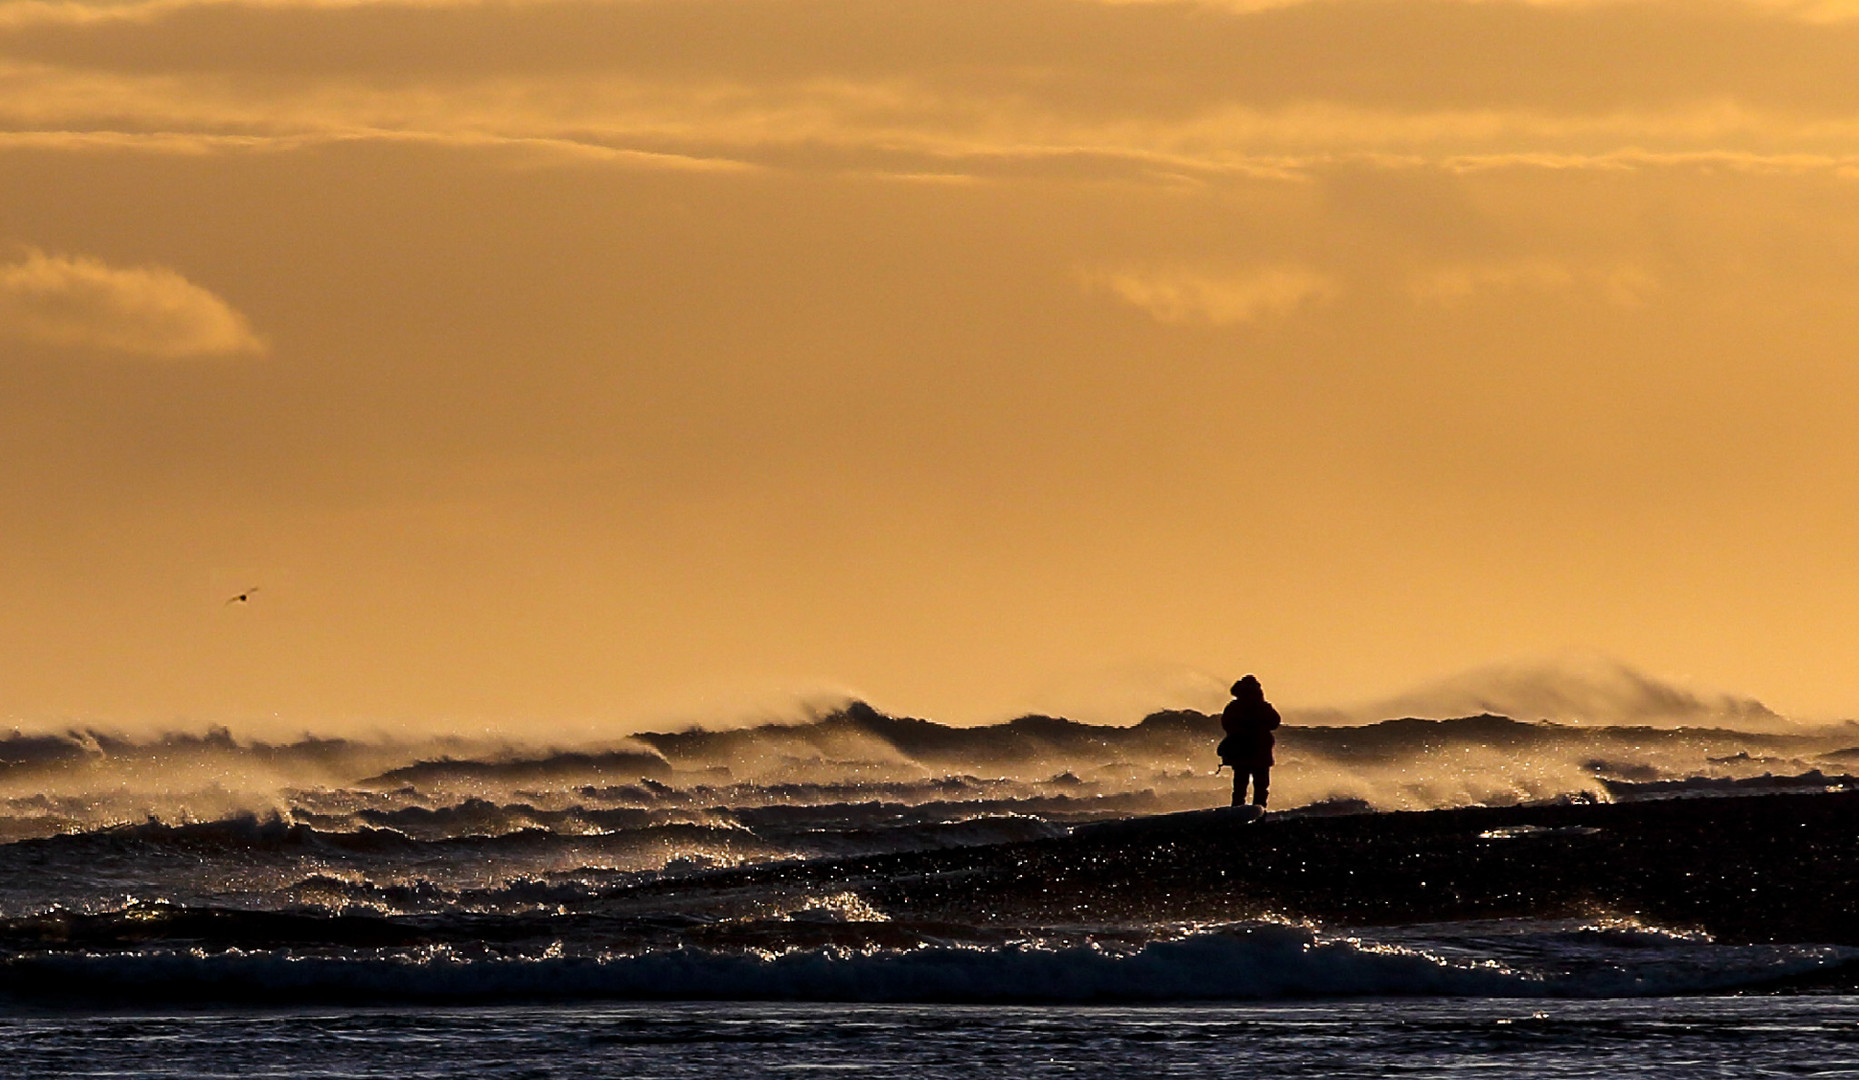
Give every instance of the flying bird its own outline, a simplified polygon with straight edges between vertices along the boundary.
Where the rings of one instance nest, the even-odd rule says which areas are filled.
[[[254,586],[237,595],[232,597],[226,601],[226,605],[239,604],[248,604],[252,595],[259,591],[259,587]]]

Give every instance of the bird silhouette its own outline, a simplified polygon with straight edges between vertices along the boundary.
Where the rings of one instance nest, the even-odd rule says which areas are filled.
[[[226,605],[239,604],[248,604],[252,595],[259,591],[259,587],[254,586],[237,595],[232,597],[225,602]]]

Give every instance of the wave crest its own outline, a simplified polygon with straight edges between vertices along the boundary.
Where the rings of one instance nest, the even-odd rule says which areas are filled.
[[[474,960],[444,949],[340,959],[268,954],[54,955],[14,958],[0,966],[0,994],[43,1002],[49,997],[284,1002],[339,1001],[504,1001],[573,999],[784,1000],[887,1002],[1106,1003],[1437,995],[1488,997],[1590,997],[1719,991],[1825,972],[1851,963],[1859,951],[1821,946],[1719,946],[1644,929],[1623,943],[1603,935],[1576,935],[1586,956],[1544,956],[1576,970],[1537,971],[1494,960],[1445,958],[1417,948],[1322,937],[1303,927],[1247,923],[1122,952],[1091,945],[1055,949],[1015,945],[993,948],[925,947],[901,951],[796,950],[777,954],[723,953],[687,948],[628,956]]]

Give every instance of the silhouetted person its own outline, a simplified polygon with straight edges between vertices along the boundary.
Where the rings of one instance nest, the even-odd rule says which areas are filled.
[[[1274,730],[1282,724],[1279,714],[1264,697],[1261,685],[1255,676],[1248,674],[1232,686],[1233,699],[1223,710],[1221,721],[1226,734],[1217,751],[1223,762],[1234,769],[1233,806],[1243,805],[1249,780],[1253,789],[1253,804],[1263,809],[1267,803],[1270,769],[1273,764]]]

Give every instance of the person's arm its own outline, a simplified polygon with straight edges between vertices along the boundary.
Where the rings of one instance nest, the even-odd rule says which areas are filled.
[[[1264,708],[1268,715],[1268,719],[1265,725],[1267,730],[1271,730],[1279,728],[1281,724],[1281,719],[1279,714],[1275,708],[1268,703],[1265,703]]]

